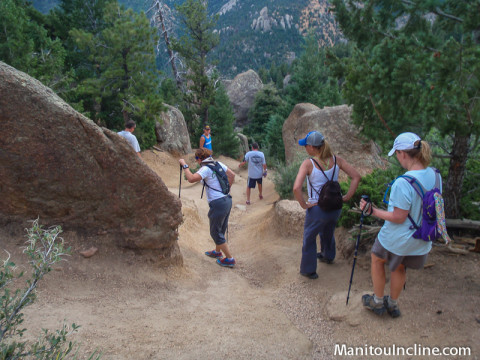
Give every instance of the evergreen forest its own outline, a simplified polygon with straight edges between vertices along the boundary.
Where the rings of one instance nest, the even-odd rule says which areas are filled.
[[[480,0],[465,1],[449,0],[331,0],[332,10],[346,40],[327,48],[319,46],[320,38],[314,31],[302,37],[297,31],[266,34],[255,33],[257,43],[266,48],[246,49],[238,46],[243,35],[240,24],[246,19],[238,18],[237,32],[226,37],[224,32],[217,30],[230,26],[215,14],[223,4],[219,1],[187,0],[182,2],[152,1],[148,15],[138,0],[65,0],[34,2],[23,0],[1,0],[0,5],[0,60],[42,81],[73,107],[100,125],[115,131],[122,130],[127,120],[136,120],[136,135],[143,150],[156,144],[155,123],[165,103],[178,107],[184,115],[193,144],[197,143],[203,124],[214,124],[215,138],[219,139],[217,153],[238,158],[233,112],[221,80],[251,68],[257,71],[265,86],[256,96],[244,133],[264,149],[271,167],[286,170],[281,132],[283,123],[295,105],[306,101],[320,107],[344,104],[353,105],[353,120],[367,140],[372,138],[385,149],[389,149],[396,134],[406,131],[415,132],[432,145],[434,156],[432,163],[442,173],[447,217],[480,219],[479,93],[480,87]],[[382,175],[375,174],[362,180],[362,192],[380,194],[385,189]],[[294,62],[273,56],[267,63],[259,53],[279,53],[298,48]],[[402,172],[397,160],[391,158],[392,167],[387,175],[394,177]],[[178,31],[170,32],[169,21],[174,21]],[[245,2],[255,11],[254,0]],[[170,9],[175,9],[175,19],[170,18]],[[278,1],[279,5],[292,6],[286,1]],[[242,62],[241,66],[234,65],[233,58]]]

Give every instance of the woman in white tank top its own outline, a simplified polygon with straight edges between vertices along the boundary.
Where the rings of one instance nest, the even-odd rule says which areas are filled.
[[[357,188],[361,178],[357,170],[341,157],[333,155],[329,145],[322,134],[316,131],[312,131],[303,139],[299,140],[299,145],[304,146],[307,153],[313,159],[306,159],[300,166],[293,188],[295,198],[303,209],[307,210],[305,220],[301,263],[300,268],[301,274],[312,279],[318,278],[317,269],[317,259],[328,264],[332,264],[336,254],[334,232],[335,228],[342,210],[326,211],[322,210],[317,204],[319,194],[323,185],[329,180],[338,180],[339,169],[343,171],[351,178],[350,188],[343,198],[344,202],[350,200]],[[304,200],[302,189],[305,178],[307,180],[308,202]],[[317,255],[317,246],[316,241],[317,235],[320,235],[321,251]]]

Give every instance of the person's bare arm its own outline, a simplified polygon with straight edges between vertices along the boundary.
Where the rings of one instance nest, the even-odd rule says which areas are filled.
[[[201,136],[200,139],[199,147],[202,148],[204,147],[205,140],[204,136]]]
[[[234,182],[235,176],[235,174],[232,170],[228,168],[226,173],[230,186],[232,186]]]
[[[351,199],[351,198],[355,193],[357,189],[361,179],[361,177],[357,170],[344,159],[336,155],[337,163],[342,171],[343,170],[351,179],[349,190],[347,192],[343,197],[343,201],[345,202]]]
[[[394,208],[393,212],[382,210],[372,206],[372,211],[371,215],[372,215],[378,218],[398,224],[404,223],[409,213],[409,210],[405,210],[395,207]],[[361,198],[360,205],[360,209],[364,209],[366,205],[366,201]]]
[[[203,179],[202,178],[201,175],[197,173],[193,174],[192,173],[189,168],[185,168],[187,169],[184,169],[185,175],[189,183],[194,183],[198,182]],[[185,160],[183,159],[179,159],[179,162],[182,167],[186,164]]]
[[[310,167],[312,166],[310,160],[305,160],[301,165],[298,172],[294,183],[293,190],[294,196],[295,198],[303,209],[307,209],[311,207],[316,205],[316,203],[314,204],[307,203],[303,198],[302,187],[306,177],[311,171]]]

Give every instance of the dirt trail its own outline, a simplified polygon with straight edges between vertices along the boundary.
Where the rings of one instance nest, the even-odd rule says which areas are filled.
[[[82,325],[75,339],[82,344],[82,352],[90,352],[98,348],[103,352],[103,359],[221,359],[227,357],[243,359],[297,359],[372,358],[335,356],[335,344],[364,347],[371,346],[470,346],[473,358],[480,357],[480,286],[478,253],[458,257],[435,248],[427,262],[436,265],[423,271],[412,271],[407,273],[407,289],[400,298],[401,317],[394,320],[387,316],[379,318],[360,307],[360,297],[363,291],[371,291],[368,255],[358,260],[349,306],[344,306],[352,263],[339,258],[333,265],[319,264],[317,270],[320,276],[319,280],[311,280],[298,275],[301,252],[301,234],[294,238],[283,237],[273,224],[273,202],[279,199],[269,178],[264,183],[264,199],[259,201],[257,189],[252,191],[252,205],[245,206],[246,170],[238,168],[238,162],[231,159],[219,158],[237,173],[236,182],[232,188],[233,205],[227,239],[238,265],[233,269],[222,268],[203,254],[214,246],[208,232],[208,206],[205,199],[200,199],[201,185],[182,182],[181,196],[184,221],[179,230],[179,245],[184,258],[184,267],[164,269],[139,260],[132,251],[110,249],[98,244],[81,244],[74,238],[65,237],[74,250],[73,255],[49,274],[39,288],[37,302],[26,310],[26,326],[32,335],[41,328],[58,328],[64,319]],[[159,175],[174,194],[178,194],[179,170],[177,159],[165,153],[147,151],[142,154],[144,160]],[[24,239],[11,239],[4,230],[0,235],[5,247],[16,259],[23,258],[18,247]],[[95,256],[85,259],[78,252],[93,245],[100,249]],[[425,358],[396,356],[384,358]],[[191,154],[186,161],[193,165]],[[339,229],[337,238],[344,233]]]

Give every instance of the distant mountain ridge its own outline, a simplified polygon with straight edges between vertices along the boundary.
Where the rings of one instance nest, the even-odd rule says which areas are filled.
[[[257,70],[261,67],[270,67],[272,63],[280,64],[286,62],[290,62],[302,52],[303,37],[310,31],[314,31],[319,39],[320,46],[329,46],[344,40],[333,16],[329,11],[330,6],[328,0],[209,0],[208,5],[210,14],[219,14],[217,29],[220,35],[220,44],[213,52],[212,59],[217,60],[217,67],[223,75],[233,75],[251,69]],[[120,3],[137,11],[148,10],[148,1],[142,0],[119,0]],[[33,0],[34,7],[44,12],[56,4],[56,0]],[[176,4],[181,4],[185,0],[164,0],[165,4],[174,9]]]

